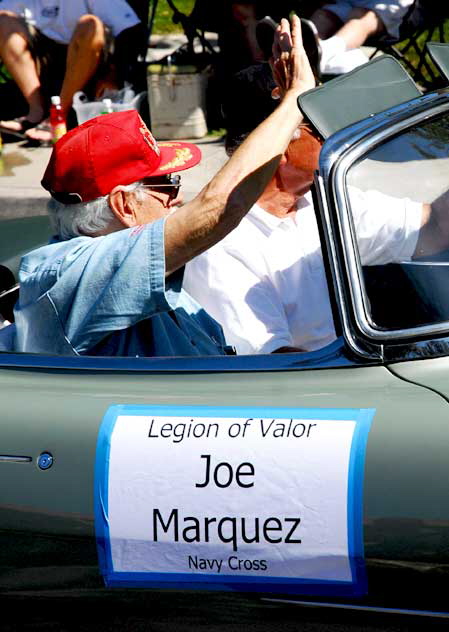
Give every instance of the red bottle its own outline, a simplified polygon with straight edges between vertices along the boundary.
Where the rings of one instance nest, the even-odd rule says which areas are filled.
[[[51,99],[50,116],[50,120],[52,139],[53,144],[57,142],[67,131],[65,118],[62,112],[60,97],[58,96],[52,96]]]

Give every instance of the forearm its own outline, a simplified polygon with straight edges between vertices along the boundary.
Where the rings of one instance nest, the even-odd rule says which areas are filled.
[[[293,15],[291,31],[288,21],[283,18],[275,34],[272,68],[282,101],[273,113],[253,131],[221,170],[194,200],[169,217],[166,222],[165,242],[166,270],[169,274],[220,240],[234,228],[257,200],[274,174],[295,130],[303,118],[297,106],[298,95],[315,86],[315,80],[302,44],[300,21]]]
[[[244,204],[248,207],[255,203],[276,171],[280,160],[298,126],[303,121],[303,116],[297,105],[297,93],[289,92],[273,113],[254,130],[234,153],[232,157],[206,187],[206,193],[215,197],[219,197],[225,205],[234,197],[239,197],[240,204]],[[238,222],[242,217],[236,217]]]
[[[420,257],[435,254],[449,248],[449,190],[441,195],[430,204],[423,204],[423,215],[422,226],[419,235],[414,257]]]
[[[374,11],[360,8],[353,11],[349,19],[341,28],[338,32],[338,35],[343,38],[346,43],[348,49],[357,48],[365,43],[368,38],[373,36],[383,30],[383,24]]]

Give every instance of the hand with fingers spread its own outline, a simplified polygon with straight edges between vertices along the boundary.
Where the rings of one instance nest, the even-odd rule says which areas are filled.
[[[291,26],[287,19],[283,18],[276,29],[273,47],[273,56],[270,63],[277,86],[272,93],[273,98],[283,98],[288,92],[292,92],[296,97],[306,91],[315,87],[315,78],[303,45],[300,20],[295,14],[291,19]]]

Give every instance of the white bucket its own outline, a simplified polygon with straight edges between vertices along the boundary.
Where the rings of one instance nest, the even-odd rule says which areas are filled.
[[[207,134],[207,128],[205,112],[205,100],[207,76],[201,73],[181,74],[176,73],[164,74],[149,74],[147,76],[148,95],[152,133],[158,139],[168,139],[166,140],[201,138]]]

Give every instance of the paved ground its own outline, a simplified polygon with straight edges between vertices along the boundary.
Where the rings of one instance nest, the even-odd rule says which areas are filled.
[[[5,144],[0,159],[0,219],[8,219],[34,215],[41,215],[46,213],[46,203],[49,196],[47,192],[41,187],[40,183],[52,149],[41,147],[29,147],[23,142]],[[183,194],[186,201],[192,198],[211,178],[225,161],[226,157],[221,139],[207,137],[203,139],[195,139],[191,141],[199,145],[203,154],[203,158],[200,164],[182,174],[183,188]]]

